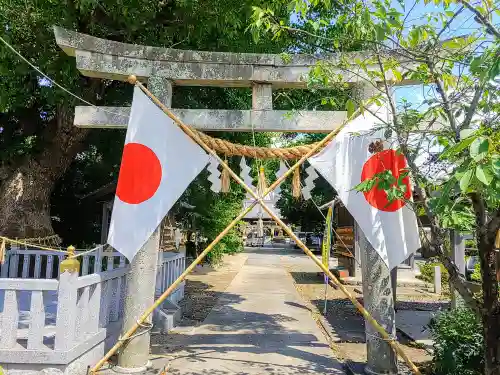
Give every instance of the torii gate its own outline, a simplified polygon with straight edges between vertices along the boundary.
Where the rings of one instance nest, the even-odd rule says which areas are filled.
[[[306,55],[294,55],[290,61],[284,61],[281,55],[195,51],[127,44],[103,39],[55,27],[54,32],[57,44],[69,55],[75,57],[77,69],[85,76],[124,81],[131,75],[136,75],[141,82],[147,83],[149,90],[167,107],[171,107],[173,86],[252,87],[252,110],[172,109],[173,113],[185,123],[197,129],[207,131],[328,132],[340,126],[347,118],[346,111],[300,111],[289,115],[288,111],[277,111],[272,108],[272,90],[276,88],[303,89],[307,87],[306,76],[318,60]],[[357,241],[364,249],[362,267],[365,306],[390,334],[395,334],[395,318],[391,291],[391,282],[381,286],[383,280],[389,278],[389,272],[376,252],[358,230]],[[154,288],[159,237],[157,230],[134,258],[128,278],[128,291],[125,303],[124,328],[132,326],[140,314],[154,301]],[[76,106],[74,122],[75,126],[91,128],[127,128],[130,107],[104,107]],[[395,355],[388,345],[380,345],[380,339],[375,337],[376,331],[367,324],[368,364],[382,373],[385,369],[392,370],[396,362]],[[129,343],[120,356],[119,365],[123,367],[136,368],[144,365],[148,360],[150,337],[147,333],[137,337]],[[359,98],[364,99],[372,97],[375,91],[363,84],[366,73],[353,63],[348,71],[338,70],[344,81],[358,86]],[[367,58],[366,52],[345,53],[348,62]],[[333,62],[339,61],[340,54],[328,57]],[[407,80],[397,83],[401,85],[416,83]],[[379,71],[378,65],[367,68]],[[392,79],[392,73],[388,73],[388,79]],[[373,271],[383,269],[382,274]]]

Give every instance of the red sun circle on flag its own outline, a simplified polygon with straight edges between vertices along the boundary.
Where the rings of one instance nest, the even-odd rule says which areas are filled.
[[[151,198],[156,192],[160,184],[162,175],[162,168],[161,163],[156,154],[148,147],[142,144],[136,143],[129,143],[124,146],[116,193],[119,199],[126,203],[133,204],[139,204]]]
[[[367,160],[363,166],[361,176],[361,182],[371,178],[376,174],[387,170],[391,170],[393,175],[396,179],[400,176],[401,170],[407,167],[406,158],[401,154],[397,154],[395,150],[389,149],[376,153]],[[370,205],[382,211],[394,212],[402,208],[406,203],[402,200],[393,200],[390,204],[387,198],[387,194],[385,191],[374,186],[369,192],[363,192],[365,198]],[[406,190],[404,195],[405,199],[410,199],[411,195],[411,192],[408,175],[402,179],[403,184],[406,185]],[[397,184],[394,182],[393,186]]]

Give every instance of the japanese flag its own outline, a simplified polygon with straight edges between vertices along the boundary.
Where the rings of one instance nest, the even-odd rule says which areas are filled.
[[[128,258],[132,260],[191,182],[208,164],[208,154],[190,138],[142,92],[137,86],[134,90],[133,100],[119,175],[108,238],[108,243]]]
[[[389,204],[386,192],[375,187],[367,193],[355,191],[354,187],[364,180],[369,179],[378,173],[391,169],[393,174],[396,178],[407,165],[404,156],[387,146],[385,141],[383,150],[374,150],[375,142],[381,140],[383,131],[375,129],[381,122],[379,118],[385,121],[388,115],[386,107],[371,107],[370,110],[352,120],[320,153],[308,159],[311,165],[333,186],[342,202],[354,218],[370,243],[390,269],[396,267],[420,247],[420,243],[416,215],[402,200],[394,200]],[[408,175],[401,180],[406,186],[405,199],[409,200],[412,197]]]

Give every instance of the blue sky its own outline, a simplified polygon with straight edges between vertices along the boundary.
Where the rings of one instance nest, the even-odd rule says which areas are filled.
[[[420,0],[418,4],[414,6],[415,0],[405,0],[405,9],[403,10],[397,0],[393,0],[391,5],[406,14],[410,13],[407,18],[406,23],[409,29],[413,25],[420,25],[428,23],[427,14],[432,13],[443,13],[444,7],[435,5],[432,0],[429,4],[425,5],[423,0]],[[469,10],[465,9],[455,19],[449,28],[442,35],[441,39],[448,39],[456,36],[460,36],[473,33],[478,30],[478,25],[474,20],[473,14]],[[431,88],[419,86],[406,86],[397,88],[395,94],[399,103],[403,98],[412,103],[422,103]],[[500,24],[500,16],[494,12],[492,23],[496,25]],[[451,4],[448,10],[454,11],[459,10],[460,4]],[[473,5],[480,2],[479,0],[470,0]],[[297,22],[298,20],[292,15],[291,20]]]
[[[475,22],[471,12],[467,10],[463,10],[456,18],[447,31],[443,34],[442,39],[446,39],[472,33],[478,30],[478,24]],[[413,86],[399,87],[396,91],[396,97],[399,102],[403,98],[412,103],[421,103],[425,98],[430,89],[421,85]],[[410,25],[420,25],[428,22],[425,14],[437,12],[443,12],[443,7],[432,4],[424,5],[423,1],[416,5],[408,19]],[[410,7],[414,4],[414,0],[405,0],[406,11],[409,11]],[[493,14],[493,24],[500,24],[500,16]],[[449,9],[452,11],[459,9],[460,4],[452,4]],[[394,6],[400,7],[397,1],[393,1]]]

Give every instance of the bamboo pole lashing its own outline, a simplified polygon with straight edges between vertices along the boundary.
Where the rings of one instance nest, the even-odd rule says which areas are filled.
[[[308,153],[307,153],[279,178],[260,196],[244,183],[238,175],[209,147],[186,125],[138,81],[135,76],[129,76],[129,82],[135,84],[179,126],[189,136],[194,140],[206,151],[213,156],[246,191],[255,199],[248,208],[242,211],[207,247],[178,278],[141,316],[137,321],[94,367],[91,371],[93,375],[108,360],[139,327],[147,318],[168,296],[227,233],[258,203],[283,229],[312,260],[333,281],[358,309],[369,323],[375,328],[388,343],[405,361],[415,374],[422,375],[418,369],[398,344],[357,300],[339,281],[331,271],[321,263],[307,247],[279,217],[263,202],[263,198],[273,190],[308,158],[329,141],[345,126],[350,119],[360,112],[357,111],[338,128],[329,133],[323,140],[315,144]]]

